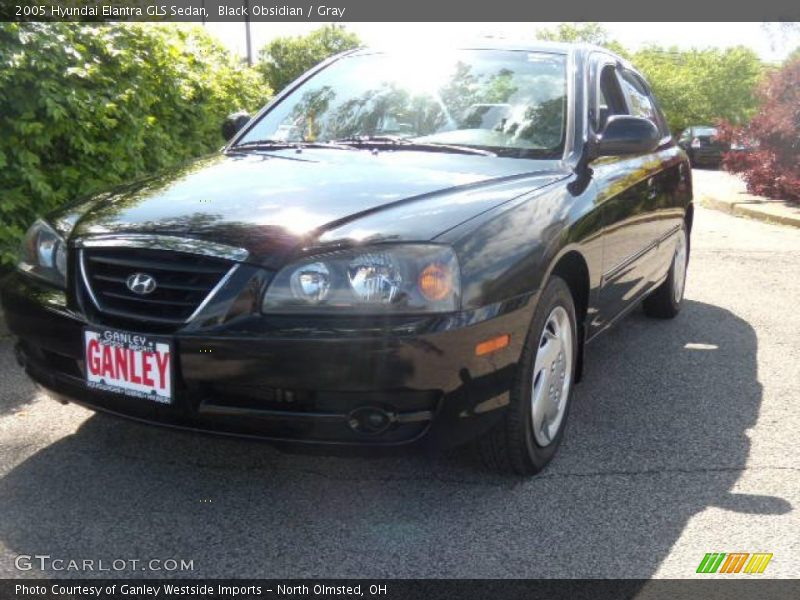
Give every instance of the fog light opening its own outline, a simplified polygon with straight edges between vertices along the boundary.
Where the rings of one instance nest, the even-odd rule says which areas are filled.
[[[377,435],[385,432],[396,420],[396,415],[379,407],[368,406],[359,407],[350,412],[348,416],[348,424],[352,430],[362,434],[373,435]]]

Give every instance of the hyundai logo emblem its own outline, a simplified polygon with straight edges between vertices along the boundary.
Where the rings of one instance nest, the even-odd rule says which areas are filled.
[[[146,295],[152,293],[157,287],[157,282],[153,276],[143,273],[136,273],[129,276],[126,281],[126,284],[129,290],[140,295]]]

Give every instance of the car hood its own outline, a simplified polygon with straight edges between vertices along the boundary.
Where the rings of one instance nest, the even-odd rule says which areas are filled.
[[[73,224],[71,238],[118,233],[138,233],[179,235],[244,247],[256,261],[266,264],[280,262],[282,257],[299,246],[340,243],[344,240],[427,240],[500,203],[567,175],[558,161],[539,161],[432,152],[306,149],[301,152],[293,150],[220,154],[200,159],[165,174],[113,190],[76,206],[59,220]]]

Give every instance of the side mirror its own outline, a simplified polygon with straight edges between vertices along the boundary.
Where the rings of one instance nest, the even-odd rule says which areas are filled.
[[[239,131],[250,121],[251,117],[247,112],[237,112],[227,116],[222,125],[221,132],[222,130],[222,135],[226,142],[231,140],[236,134]]]
[[[596,157],[605,156],[619,156],[652,153],[659,145],[661,136],[656,126],[648,119],[624,115],[614,115],[609,118],[604,130],[597,142],[594,153]]]

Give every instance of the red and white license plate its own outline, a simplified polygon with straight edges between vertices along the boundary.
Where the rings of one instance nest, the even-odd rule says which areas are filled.
[[[174,359],[171,343],[166,340],[146,335],[106,329],[84,329],[86,376],[87,385],[91,388],[118,393],[166,404],[172,402],[172,363]]]

